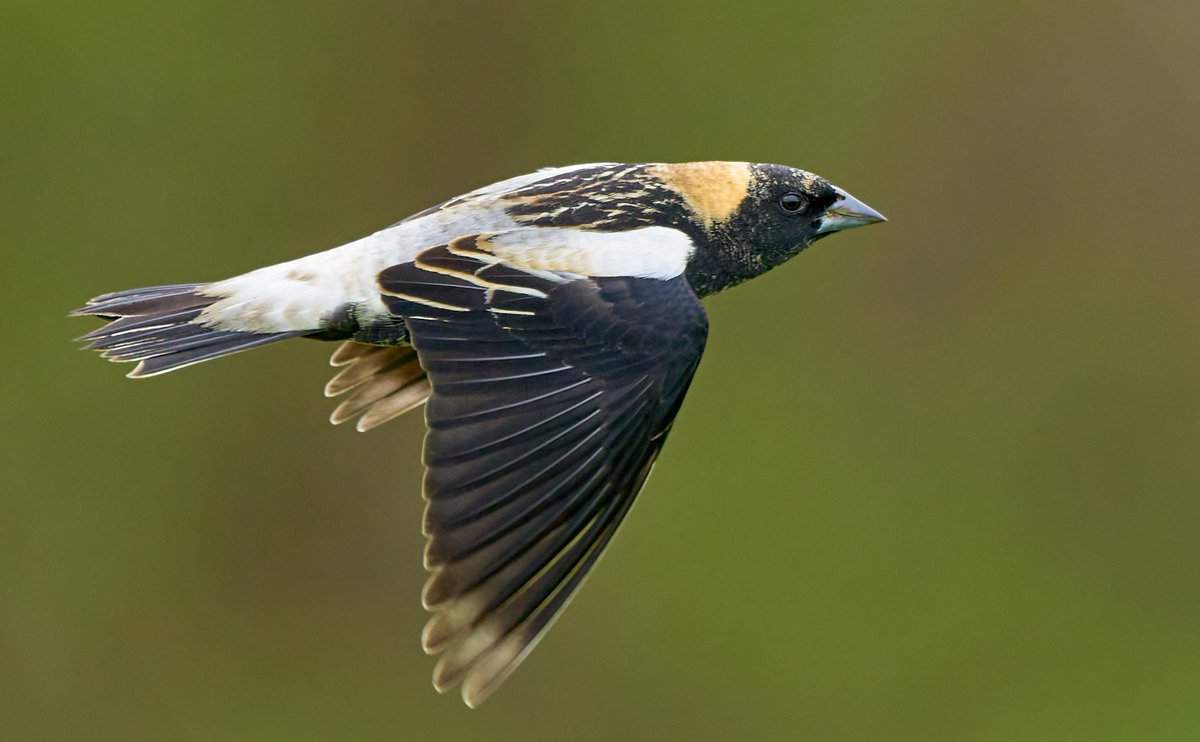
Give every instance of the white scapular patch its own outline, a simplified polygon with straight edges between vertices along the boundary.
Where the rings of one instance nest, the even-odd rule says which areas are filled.
[[[687,235],[676,229],[655,226],[619,232],[605,232],[555,228],[528,228],[484,235],[482,241],[490,252],[515,267],[538,271],[562,272],[595,277],[628,276],[667,280],[682,274],[696,247]]]

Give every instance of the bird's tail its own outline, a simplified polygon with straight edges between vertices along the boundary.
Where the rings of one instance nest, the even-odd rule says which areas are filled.
[[[71,314],[96,316],[109,321],[106,325],[79,338],[90,349],[100,351],[103,357],[116,362],[139,362],[128,376],[135,378],[156,375],[197,363],[306,333],[300,332],[253,333],[218,329],[197,321],[204,309],[218,300],[198,291],[206,284],[181,284],[136,289],[102,295],[92,299]]]

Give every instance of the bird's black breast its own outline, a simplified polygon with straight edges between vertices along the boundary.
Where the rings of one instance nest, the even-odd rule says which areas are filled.
[[[321,318],[320,331],[305,335],[309,338],[326,341],[352,340],[359,343],[374,345],[404,345],[409,343],[409,331],[403,318],[390,314],[382,316],[368,315],[362,303],[350,302],[341,305]]]

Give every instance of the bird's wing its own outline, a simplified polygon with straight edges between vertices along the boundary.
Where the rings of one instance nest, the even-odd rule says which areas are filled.
[[[698,299],[681,274],[686,254],[674,276],[666,275],[668,258],[643,256],[629,263],[641,276],[588,274],[588,266],[615,269],[618,253],[675,249],[654,239],[674,230],[640,230],[648,240],[632,246],[630,233],[593,233],[588,250],[602,250],[606,239],[613,243],[614,254],[578,254],[579,244],[556,249],[547,241],[536,249],[539,259],[509,249],[520,240],[535,244],[529,235],[471,235],[420,253],[414,262],[387,268],[378,278],[388,310],[404,319],[433,390],[426,411],[428,431],[424,446],[427,550],[425,563],[432,573],[422,598],[433,614],[422,636],[426,651],[441,654],[433,677],[442,692],[460,680],[467,705],[477,705],[520,663],[569,600],[607,545],[649,473],[700,359],[707,333],[707,318]],[[517,230],[530,233],[558,232],[567,241],[575,230]]]
[[[325,395],[331,397],[351,392],[335,409],[330,418],[332,423],[339,424],[358,416],[357,429],[363,432],[372,429],[424,403],[429,396],[430,384],[413,348],[409,346],[379,346],[346,341],[334,353],[330,360],[330,364],[341,369],[325,386]]]

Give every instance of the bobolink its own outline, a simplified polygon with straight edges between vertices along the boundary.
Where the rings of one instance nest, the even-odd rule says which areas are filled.
[[[130,377],[150,376],[295,336],[342,342],[330,361],[341,368],[324,390],[328,396],[352,392],[331,414],[334,424],[358,417],[357,429],[368,430],[426,402],[425,499],[426,566],[432,573],[422,595],[432,614],[422,636],[425,651],[441,654],[433,679],[440,692],[461,681],[463,698],[472,707],[483,701],[526,656],[587,575],[630,508],[664,442],[706,344],[707,320],[699,299],[759,275],[834,231],[881,221],[883,216],[817,175],[785,166],[727,162],[676,164],[589,164],[540,170],[456,197],[353,243],[221,281],[145,288],[102,295],[75,312],[110,321],[81,339],[111,361],[138,361]]]

